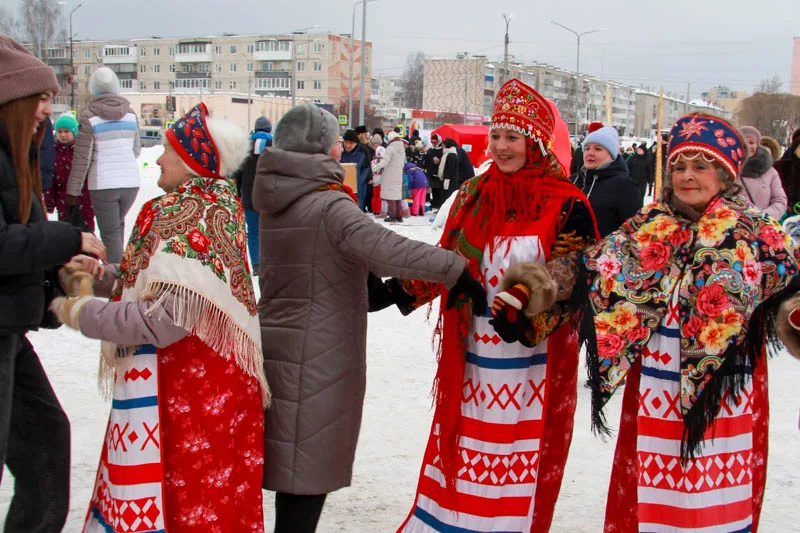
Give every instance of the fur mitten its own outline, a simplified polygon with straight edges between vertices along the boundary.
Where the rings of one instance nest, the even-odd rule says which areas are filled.
[[[93,296],[93,278],[91,274],[83,271],[80,264],[76,262],[70,262],[63,266],[58,272],[59,283],[67,296],[75,297],[76,296]]]
[[[503,277],[500,287],[502,291],[507,291],[517,284],[523,284],[528,289],[530,297],[524,310],[526,316],[530,318],[549,309],[555,304],[558,290],[558,285],[549,272],[544,264],[532,263],[518,263],[510,268]]]
[[[92,295],[76,297],[57,297],[51,303],[50,308],[60,322],[73,329],[80,330],[80,314],[84,306],[93,299]]]

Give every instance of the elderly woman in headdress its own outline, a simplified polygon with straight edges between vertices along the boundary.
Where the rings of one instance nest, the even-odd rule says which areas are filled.
[[[250,268],[247,262],[244,213],[233,181],[226,179],[242,162],[248,150],[247,134],[229,121],[209,117],[205,104],[199,104],[167,130],[163,155],[157,161],[162,170],[158,185],[167,193],[143,204],[120,265],[108,265],[94,284],[94,294],[112,297],[108,302],[93,298],[91,282],[78,266],[65,267],[61,277],[66,290],[75,297],[57,300],[52,307],[65,323],[89,337],[102,340],[101,376],[113,380],[112,408],[84,532],[126,532],[139,523],[137,531],[202,532],[263,532],[261,485],[263,462],[263,404],[269,396],[263,372],[260,337]]]
[[[711,116],[692,114],[680,118],[671,128],[664,191],[660,201],[645,207],[616,231],[584,253],[591,284],[588,303],[595,322],[582,332],[587,339],[594,429],[607,431],[601,409],[619,387],[625,385],[621,420],[606,509],[605,532],[700,530],[709,531],[756,531],[765,486],[768,418],[767,373],[764,336],[774,340],[774,316],[779,303],[796,290],[797,254],[794,245],[775,220],[743,199],[736,179],[747,155],[744,138],[727,121]]]
[[[435,383],[435,411],[413,508],[399,530],[406,532],[457,531],[547,531],[550,526],[571,439],[576,398],[578,355],[576,306],[548,280],[544,286],[538,282],[555,275],[570,290],[578,277],[580,251],[597,238],[596,225],[586,196],[566,178],[569,161],[569,135],[555,105],[515,78],[503,85],[495,101],[488,143],[493,162],[485,173],[466,182],[458,191],[439,245],[466,257],[468,270],[482,282],[489,296],[495,300],[491,315],[475,311],[465,298],[459,298],[454,309],[442,309],[437,331],[440,335],[439,363]],[[389,279],[387,286],[404,315],[441,295],[444,302],[451,296],[443,286],[412,280]],[[525,287],[517,281],[525,281],[546,295],[527,301]]]

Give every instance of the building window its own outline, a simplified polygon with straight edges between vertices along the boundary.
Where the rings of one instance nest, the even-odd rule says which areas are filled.
[[[254,48],[256,47],[252,44],[248,44],[247,47],[247,53],[250,54],[254,53]]]
[[[85,76],[89,76],[90,74],[90,66],[84,66],[84,74]]]
[[[236,89],[236,81],[230,81],[229,85],[229,89]]]
[[[157,47],[153,49],[153,55],[155,56],[159,56],[160,54],[160,48],[157,48]]]
[[[217,62],[214,66],[215,68],[215,72],[217,73],[221,73],[222,71],[222,65],[218,63]]]
[[[144,57],[145,56],[147,55],[146,50],[146,48],[142,47],[140,50],[140,55]]]
[[[214,54],[217,55],[221,55],[222,51],[222,47],[218,45],[214,46]]]
[[[153,89],[156,90],[160,90],[160,81],[154,81],[153,84]]]
[[[321,62],[315,61],[313,66],[313,70],[318,72],[321,71],[322,71],[322,66]]]
[[[314,80],[313,83],[313,89],[316,90],[321,90],[322,88],[322,81],[318,80]]]
[[[169,54],[170,56],[174,56],[175,54],[175,48],[173,47],[169,47]]]
[[[208,45],[204,44],[179,44],[176,51],[180,54],[204,54],[208,53]]]
[[[160,64],[156,64],[154,65],[153,66],[153,72],[155,73],[159,73],[160,71]]]
[[[323,44],[321,43],[314,43],[314,53],[318,53],[317,54],[321,53],[323,48]]]
[[[215,89],[221,89],[222,85],[222,82],[220,80],[216,80],[215,83]]]
[[[256,88],[264,90],[277,89],[282,89],[289,90],[291,86],[291,78],[257,78]]]
[[[190,64],[183,64],[182,67],[182,72],[187,73],[192,72],[192,65]]]
[[[175,80],[174,85],[175,88],[188,89],[204,88],[208,88],[208,83],[209,81],[206,77],[201,79],[179,79]]]
[[[84,58],[88,59],[90,56],[90,52],[87,48],[85,51],[84,49]]]
[[[246,67],[246,71],[249,72],[253,72],[253,63],[247,63]]]
[[[204,73],[208,73],[210,68],[210,64],[208,63],[199,63],[198,66],[197,71],[200,72]]]
[[[302,80],[298,80],[297,83],[297,89],[300,90],[304,90],[304,81]]]
[[[256,42],[255,49],[258,52],[268,52],[285,51],[289,51],[290,47],[289,46],[290,41],[284,41],[267,40]]]
[[[133,87],[133,80],[129,79],[122,79],[124,80],[119,80],[120,86],[121,88],[126,89],[132,89]]]
[[[231,45],[230,48],[230,53],[233,54],[237,53],[237,46],[235,45]]]
[[[270,62],[266,62],[262,64],[262,70],[267,72],[271,72],[273,69],[273,64]]]
[[[146,82],[144,81],[140,81],[139,86],[140,90],[146,90]]]
[[[170,64],[169,67],[169,71],[170,73],[174,73],[176,72],[176,68],[175,64]]]
[[[286,62],[281,62],[280,65],[280,70],[285,71],[289,71],[290,67],[290,63]]]
[[[146,71],[146,65],[143,64],[139,66],[139,72],[141,73],[145,73]]]
[[[304,45],[300,44],[296,45],[296,51],[298,55],[302,55],[304,52]]]
[[[237,72],[237,65],[236,63],[232,63],[231,65],[230,63],[230,72],[233,73]]]
[[[305,62],[301,61],[298,61],[296,66],[296,70],[299,72],[301,72],[305,71]]]

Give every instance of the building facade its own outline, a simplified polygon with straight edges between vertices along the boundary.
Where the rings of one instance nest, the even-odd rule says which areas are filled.
[[[789,90],[790,94],[800,96],[800,36],[793,38],[793,44],[792,59],[790,77],[790,86]]]
[[[88,85],[92,73],[100,66],[106,66],[114,70],[119,77],[122,93],[165,93],[170,96],[185,94],[212,94],[222,91],[268,97],[292,97],[327,105],[337,109],[346,109],[350,83],[349,74],[351,56],[353,63],[353,91],[356,102],[360,96],[361,44],[347,35],[295,33],[287,34],[246,36],[226,35],[219,37],[133,39],[113,41],[77,41],[73,43],[72,59],[75,73],[70,78],[69,43],[57,44],[47,50],[45,61],[55,69],[62,90],[54,103],[74,107],[77,111],[84,106],[90,97]],[[366,79],[371,79],[372,43],[366,42]],[[367,83],[365,90],[367,100],[371,86]],[[71,80],[74,84],[74,104],[70,84]]]

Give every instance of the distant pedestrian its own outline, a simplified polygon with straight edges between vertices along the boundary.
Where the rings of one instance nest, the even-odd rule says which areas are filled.
[[[742,195],[754,205],[779,221],[787,209],[787,198],[782,186],[779,174],[772,166],[773,160],[768,149],[760,145],[761,137],[759,130],[751,126],[742,126],[740,130],[747,146],[748,156],[742,168],[740,180],[743,188]]]
[[[411,215],[425,216],[425,199],[428,186],[427,178],[421,168],[411,162],[407,162],[404,169],[408,179],[408,188],[413,199],[411,209]]]
[[[137,116],[128,100],[119,95],[119,81],[114,71],[107,67],[100,67],[90,78],[89,86],[92,97],[79,119],[80,127],[75,144],[72,168],[67,186],[68,202],[73,205],[77,202],[87,181],[101,237],[107,249],[110,263],[118,263],[122,259],[126,216],[138,193],[140,182],[137,160],[141,147]]]

